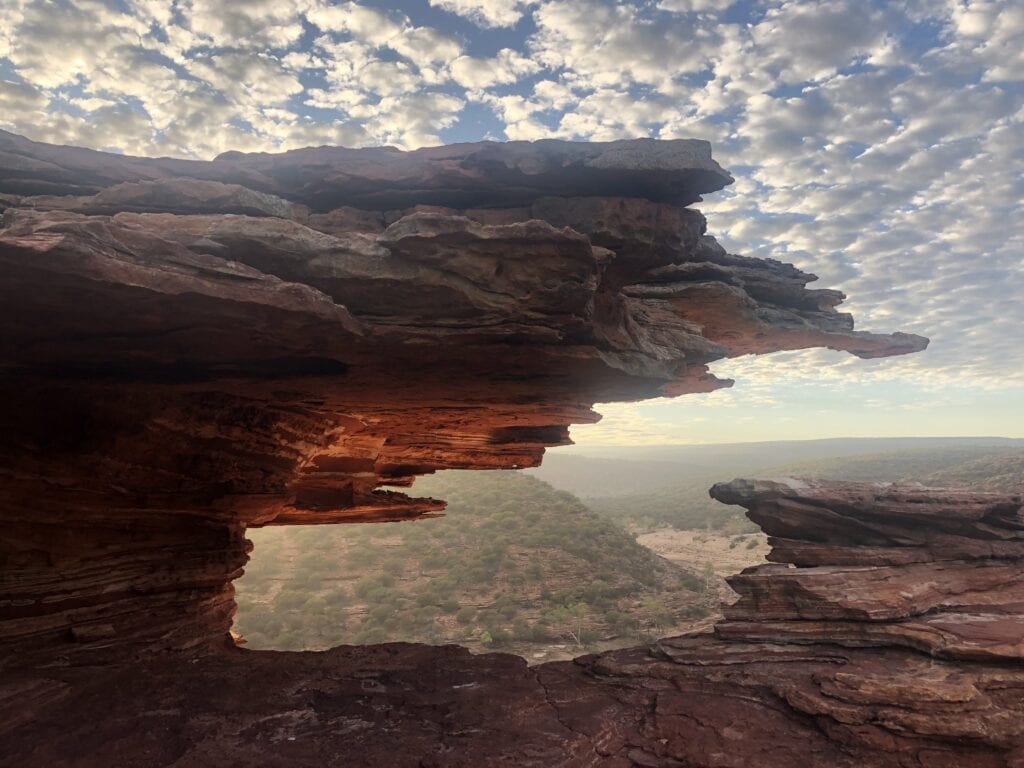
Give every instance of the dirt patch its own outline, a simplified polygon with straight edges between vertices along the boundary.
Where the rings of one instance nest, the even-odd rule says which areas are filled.
[[[711,564],[723,601],[732,602],[736,596],[724,579],[750,566],[766,563],[765,558],[770,549],[766,535],[759,533],[728,535],[704,531],[680,530],[666,528],[636,536],[637,542],[659,555],[696,573],[703,573],[707,563]]]

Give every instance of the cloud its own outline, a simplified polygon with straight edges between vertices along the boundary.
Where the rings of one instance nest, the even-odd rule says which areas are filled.
[[[275,105],[287,102],[290,97],[302,92],[303,87],[298,78],[278,60],[269,55],[238,52],[206,56],[192,60],[189,67],[190,74],[212,86],[231,102],[245,108]]]
[[[126,59],[135,61],[150,27],[144,20],[136,16],[116,11],[99,2],[83,1],[54,8],[49,3],[33,2],[24,4],[19,11],[12,14],[14,26],[7,33],[8,58],[20,76],[37,87],[52,88],[81,81],[91,82],[95,77],[106,83],[110,72],[124,72],[130,68],[120,64]]]
[[[440,144],[438,131],[455,123],[457,113],[464,102],[457,97],[439,92],[425,92],[386,98],[365,112],[367,130],[373,135],[381,137],[384,144],[412,146],[426,146]]]
[[[222,0],[186,0],[177,7],[190,30],[203,42],[215,47],[258,49],[285,48],[296,42],[303,35],[302,14],[311,5],[305,0],[249,0],[229,2]],[[173,18],[166,3],[147,3],[147,7],[153,8],[153,19],[167,26]]]
[[[1009,4],[972,0],[966,3],[954,3],[951,23],[954,27],[958,38],[954,44],[954,48],[961,48],[983,60],[986,66],[983,80],[987,82],[1018,82],[1024,80],[1024,9],[1018,4]]]
[[[430,5],[463,17],[482,27],[489,28],[507,27],[515,25],[523,16],[525,8],[529,3],[518,0],[428,0]]]
[[[432,28],[412,25],[407,16],[387,13],[351,2],[338,5],[319,5],[307,13],[308,20],[323,31],[348,33],[354,39],[374,48],[387,48],[415,62],[446,63],[460,55],[462,49],[458,42],[446,34]]]
[[[460,56],[450,64],[451,79],[460,85],[471,90],[483,90],[494,86],[515,83],[524,76],[536,73],[541,68],[535,61],[508,48],[500,50],[496,56],[487,58]]]
[[[566,82],[580,88],[611,88],[624,89],[635,84],[654,86],[673,92],[675,79],[685,74],[698,72],[704,68],[719,39],[713,27],[697,27],[676,23],[663,23],[642,14],[638,6],[599,0],[550,0],[537,8],[533,16],[538,31],[530,39],[530,49],[534,57],[549,69],[562,71],[561,77]]]
[[[719,13],[725,11],[736,3],[738,0],[660,0],[657,5],[659,9],[681,13],[704,12],[715,12]]]
[[[0,81],[0,116],[0,121],[15,115],[31,114],[43,109],[49,103],[49,99],[43,92],[31,85],[24,83],[17,83],[9,81]],[[4,122],[9,126],[12,122]]]
[[[762,21],[750,29],[752,48],[757,54],[757,65],[770,73],[776,82],[798,82],[823,79],[855,60],[866,55],[882,41],[889,26],[885,11],[870,3],[854,0],[826,0],[817,2],[790,2],[768,9]],[[730,71],[732,77],[742,77],[742,72]]]

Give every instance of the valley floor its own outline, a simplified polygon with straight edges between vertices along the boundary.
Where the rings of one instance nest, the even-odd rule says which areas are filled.
[[[693,571],[700,572],[707,563],[711,564],[715,576],[720,579],[739,572],[747,567],[764,563],[770,549],[765,535],[761,533],[731,535],[695,530],[678,530],[671,528],[665,528],[638,535],[637,542],[662,557]]]

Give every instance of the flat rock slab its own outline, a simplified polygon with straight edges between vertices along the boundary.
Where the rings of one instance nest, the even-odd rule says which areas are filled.
[[[0,193],[31,195],[84,195],[124,182],[147,182],[184,177],[238,185],[307,205],[320,212],[344,206],[375,210],[400,208],[416,204],[500,207],[519,205],[545,195],[634,197],[681,205],[697,202],[702,194],[717,191],[734,181],[712,158],[708,141],[685,139],[666,141],[645,139],[604,142],[574,142],[558,140],[471,143],[432,147],[405,153],[393,147],[348,148],[342,147],[305,148],[277,154],[228,152],[209,162],[121,156],[85,149],[40,143],[0,130]],[[112,201],[104,198],[95,205],[101,210]]]
[[[300,766],[476,768],[480,766],[590,766],[668,768],[907,768],[911,766],[1001,768],[1020,758],[1024,720],[1024,669],[974,665],[968,670],[899,651],[723,643],[702,635],[667,640],[652,646],[530,667],[520,658],[504,654],[470,655],[465,649],[398,644],[298,653],[236,651],[185,662],[179,657],[154,658],[132,668],[56,668],[26,671],[0,686],[0,764],[16,766]],[[33,719],[18,717],[31,704]]]

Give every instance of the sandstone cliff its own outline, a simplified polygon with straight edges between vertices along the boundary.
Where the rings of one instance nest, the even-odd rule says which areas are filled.
[[[702,391],[729,384],[708,374],[707,363],[730,355],[824,345],[868,357],[920,350],[926,340],[904,334],[876,335],[854,331],[851,317],[835,311],[842,294],[805,287],[814,278],[788,265],[727,254],[705,231],[705,218],[685,205],[732,182],[701,141],[483,143],[419,150],[316,148],[274,155],[230,153],[208,163],[126,157],[41,144],[0,132],[0,187],[4,208],[0,242],[4,429],[0,441],[5,477],[0,503],[6,565],[0,643],[6,648],[59,653],[121,645],[149,648],[220,645],[233,611],[230,583],[246,562],[245,526],[405,519],[437,513],[444,503],[387,490],[435,469],[522,467],[538,464],[545,446],[566,443],[568,424],[594,420],[593,402]]]
[[[444,502],[391,491],[439,468],[506,468],[536,465],[546,446],[566,443],[568,424],[594,420],[593,403],[696,392],[729,385],[708,373],[708,363],[729,356],[822,345],[869,358],[921,350],[924,338],[856,332],[837,291],[807,289],[813,277],[788,265],[729,254],[706,234],[704,218],[688,205],[731,182],[703,141],[487,144],[417,150],[315,148],[277,155],[228,154],[208,163],[115,156],[0,135],[0,284],[2,593],[0,597],[0,761],[20,765],[198,765],[236,762],[279,765],[1020,766],[1019,497],[735,482],[715,494],[745,505],[774,538],[776,564],[733,579],[741,598],[716,633],[532,669],[508,657],[408,646],[338,649],[321,655],[250,653],[229,647],[233,587],[247,559],[247,526],[405,520],[438,514]]]

